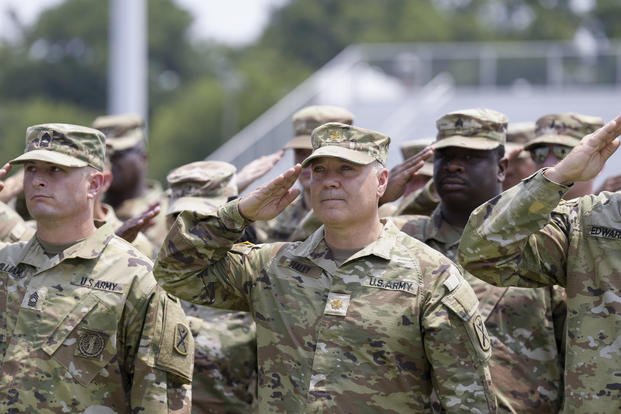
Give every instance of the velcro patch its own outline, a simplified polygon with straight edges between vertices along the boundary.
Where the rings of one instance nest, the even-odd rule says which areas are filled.
[[[119,283],[107,281],[99,279],[95,279],[87,277],[80,277],[80,278],[71,282],[72,285],[83,287],[91,289],[104,291],[123,294],[124,290],[124,285]]]
[[[97,358],[101,355],[105,347],[108,338],[107,334],[95,331],[83,329],[79,332],[75,349],[74,355],[79,357],[92,359]]]
[[[176,352],[184,356],[188,355],[189,343],[189,339],[190,332],[187,326],[182,323],[177,323],[175,330],[175,336],[173,344],[173,347]]]
[[[24,308],[38,311],[42,311],[44,301],[47,294],[47,287],[43,286],[38,288],[29,288],[24,296],[23,301],[22,299],[21,307]]]
[[[411,294],[415,295],[417,294],[418,286],[416,282],[409,280],[388,280],[372,276],[370,276],[363,282],[363,286],[371,287],[389,290],[403,291]]]
[[[350,294],[344,294],[329,292],[324,314],[329,315],[342,316],[346,316],[347,312],[350,302]]]
[[[621,229],[618,229],[601,226],[591,226],[588,235],[596,237],[617,240],[621,240]]]
[[[476,315],[473,319],[473,327],[482,350],[486,352],[490,350],[491,346],[491,341],[488,333],[486,328],[480,315]]]

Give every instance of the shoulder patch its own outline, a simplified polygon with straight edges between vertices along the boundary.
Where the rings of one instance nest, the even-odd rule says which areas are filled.
[[[172,300],[166,295],[163,295],[164,299],[163,320],[163,324],[158,351],[156,355],[155,366],[175,376],[185,383],[190,383],[192,379],[193,366],[194,360],[194,340],[184,313],[180,303]]]

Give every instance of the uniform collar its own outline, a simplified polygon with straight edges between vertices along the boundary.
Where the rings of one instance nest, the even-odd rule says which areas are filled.
[[[52,267],[64,260],[73,258],[92,259],[98,258],[106,247],[108,243],[114,236],[114,229],[112,225],[108,224],[104,224],[87,238],[71,246],[52,258],[48,258],[34,236],[27,244],[24,249],[24,255],[21,262],[32,266],[38,269],[38,272]]]
[[[444,245],[449,246],[458,243],[461,237],[463,230],[456,227],[448,223],[443,217],[441,213],[441,207],[439,204],[431,215],[429,222],[425,229],[424,240],[426,244],[430,240],[436,241]]]
[[[372,255],[386,260],[390,260],[391,252],[395,245],[396,241],[396,236],[399,232],[396,226],[389,220],[381,219],[383,227],[378,239],[365,247],[352,256],[349,261],[361,257]],[[320,257],[324,257],[328,250],[324,235],[324,227],[322,226],[310,236],[293,249],[292,253],[296,256],[309,258],[311,260]]]

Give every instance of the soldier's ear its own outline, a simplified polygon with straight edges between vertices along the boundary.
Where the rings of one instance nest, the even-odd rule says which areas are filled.
[[[500,183],[504,182],[506,174],[506,170],[508,166],[508,160],[506,157],[502,157],[498,162],[498,164],[497,181]]]
[[[388,177],[389,173],[387,169],[386,168],[382,168],[378,173],[377,178],[378,176],[378,194],[380,198],[382,197],[386,189],[388,181]]]
[[[89,174],[89,186],[88,191],[87,198],[91,199],[95,199],[98,194],[105,191],[106,179],[103,173],[95,170]]]

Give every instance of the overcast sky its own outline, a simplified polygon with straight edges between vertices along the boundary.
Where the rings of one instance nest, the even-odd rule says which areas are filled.
[[[194,15],[195,21],[190,33],[196,37],[211,38],[232,45],[239,45],[247,43],[255,39],[260,33],[267,21],[271,7],[285,3],[287,0],[173,0]],[[16,12],[21,21],[27,24],[31,23],[42,9],[59,3],[63,0],[0,0],[0,38],[10,38],[12,34],[13,24],[6,16],[6,12],[10,7]]]

